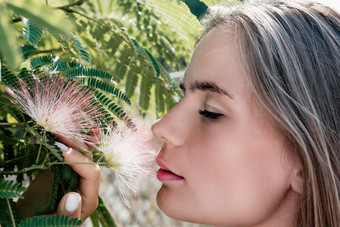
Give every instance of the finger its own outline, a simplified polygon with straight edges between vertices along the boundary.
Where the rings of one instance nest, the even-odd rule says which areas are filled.
[[[83,221],[81,218],[81,213],[82,201],[81,197],[78,193],[74,192],[70,192],[63,196],[63,197],[60,202],[57,210],[57,214],[69,216],[74,218],[78,218],[78,219]]]
[[[73,138],[70,138],[56,134],[55,135],[57,140],[64,144],[68,147],[70,147],[79,151],[87,151],[89,148],[83,143],[77,139]]]
[[[94,212],[98,205],[98,198],[100,175],[100,168],[98,165],[90,164],[69,164],[72,168],[81,178],[79,188],[79,192],[82,198],[81,220],[85,219]],[[65,150],[65,148],[61,148],[66,162],[75,162],[88,163],[92,163],[90,159],[77,151],[73,149]]]
[[[63,136],[57,135],[56,136],[59,142],[55,142],[56,145],[62,144],[63,147],[64,145],[64,150],[62,151],[66,151],[70,148],[72,148],[79,151],[83,151],[81,152],[92,161],[93,160],[93,156],[92,152],[88,152],[87,150],[90,149],[84,144],[75,139],[70,139]],[[61,150],[63,149],[61,148],[60,148]]]
[[[94,148],[96,143],[99,141],[101,131],[99,127],[95,126],[93,126],[90,130],[88,134],[89,138],[91,138],[91,143],[87,144],[87,145],[77,139],[63,136],[56,134],[55,135],[56,139],[67,146],[75,149],[82,152],[85,152],[85,155],[91,159],[92,160],[93,159],[93,155],[92,152],[88,152],[88,149]]]
[[[101,131],[99,127],[95,126],[93,126],[88,134],[92,139],[93,137],[93,144],[95,144],[99,141],[100,137],[100,135]],[[95,146],[88,145],[89,148],[94,148]]]

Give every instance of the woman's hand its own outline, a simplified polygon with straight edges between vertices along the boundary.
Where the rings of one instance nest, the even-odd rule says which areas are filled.
[[[83,221],[94,212],[98,205],[98,196],[100,176],[100,168],[98,165],[90,164],[69,164],[72,168],[80,177],[79,188],[77,192],[70,192],[63,196],[58,206],[57,214],[71,216],[79,219]],[[48,202],[52,188],[53,182],[53,174],[51,170],[46,170],[34,179],[28,188],[23,194],[26,199],[19,199],[17,203],[20,215],[24,218],[35,216],[35,211]],[[59,136],[56,136],[58,141],[56,144],[61,150],[65,158],[64,162],[73,162],[92,163],[92,153],[88,152],[85,156],[79,152],[85,152],[93,147],[88,147],[80,143],[76,140],[71,140],[67,138]],[[100,133],[99,128],[93,128],[90,133],[93,138],[98,138]],[[98,139],[94,139],[94,143],[96,143]]]
[[[78,192],[71,192],[64,195],[60,202],[58,207],[57,214],[64,215],[77,218],[83,221],[94,212],[98,205],[98,196],[100,176],[100,168],[98,165],[90,164],[69,164],[76,173],[80,176],[80,180]],[[64,137],[56,137],[61,143],[56,143],[62,151],[66,162],[79,162],[88,163],[92,162],[92,153],[87,153],[85,156],[78,151],[85,151],[89,148],[75,141],[70,140]],[[97,139],[99,135],[99,130],[95,129],[91,131]]]

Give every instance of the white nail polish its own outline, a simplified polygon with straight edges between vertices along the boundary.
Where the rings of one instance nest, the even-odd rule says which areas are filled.
[[[67,197],[66,201],[65,206],[66,211],[70,212],[74,212],[78,207],[80,200],[80,195],[77,193],[70,193]]]
[[[55,144],[57,146],[61,149],[59,150],[65,151],[69,151],[69,148],[65,145],[64,144],[59,142],[55,142],[54,146]]]

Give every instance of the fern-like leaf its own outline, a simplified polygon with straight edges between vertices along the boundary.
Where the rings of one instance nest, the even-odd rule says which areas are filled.
[[[79,182],[79,176],[71,167],[67,165],[68,166],[64,166],[63,170],[64,169],[68,169],[70,171],[66,171],[64,170],[63,175],[65,183],[66,182],[68,182],[67,188],[65,193],[67,193],[71,191],[75,191],[77,189]],[[69,180],[66,180],[66,177],[69,177]],[[67,175],[64,175],[65,174]]]
[[[76,46],[80,53],[83,59],[88,63],[90,62],[90,55],[87,49],[84,48],[82,44],[74,34],[72,34],[72,36],[75,41]]]
[[[159,81],[161,80],[157,80],[155,86],[155,99],[156,111],[157,119],[165,114],[165,107],[166,101],[164,95],[165,97],[165,89],[161,82]]]
[[[150,59],[150,60],[152,63],[155,71],[157,75],[158,76],[159,76],[161,72],[160,67],[156,60],[152,55],[147,49],[144,49],[144,50],[147,54]]]
[[[9,198],[16,197],[25,198],[20,194],[26,190],[26,188],[22,187],[21,187],[19,183],[14,183],[14,181],[7,181],[3,179],[0,179],[0,198]]]
[[[30,218],[25,219],[20,222],[18,226],[21,227],[68,227],[79,226],[83,223],[79,220],[76,218],[71,218],[67,216],[61,215],[63,216],[57,215],[59,216],[38,216]]]
[[[98,107],[99,107],[98,111],[103,114],[101,115],[100,119],[99,117],[101,123],[104,128],[105,128],[106,126],[115,125],[115,120],[112,114],[103,106],[99,102]]]
[[[127,96],[130,97],[134,94],[136,86],[137,86],[138,80],[139,78],[137,74],[137,68],[135,67],[133,67],[128,73],[126,77],[125,90]]]
[[[63,72],[67,70],[68,70],[69,66],[67,61],[59,60],[54,63],[54,64],[50,66],[49,71],[52,73],[56,73]]]
[[[136,54],[137,58],[140,58],[143,54],[143,49],[142,49],[137,41],[138,40],[136,40],[133,38],[131,38],[132,41],[136,50]]]
[[[41,67],[45,65],[47,65],[53,63],[54,59],[55,58],[51,55],[47,55],[45,56],[41,56],[35,57],[30,60],[30,66],[32,69],[36,69]]]
[[[25,59],[29,59],[27,58],[34,54],[37,53],[38,49],[31,45],[21,45],[19,49],[19,51],[22,55],[24,58]]]
[[[101,70],[87,67],[83,66],[78,66],[80,67],[73,68],[67,71],[66,76],[66,78],[72,78],[91,77],[95,77],[108,80],[115,80],[114,76],[109,73],[106,72]]]
[[[34,25],[27,19],[23,17],[22,18],[25,26],[23,28],[24,39],[28,41],[31,45],[37,45],[42,36],[42,29]]]
[[[139,108],[144,116],[149,108],[151,92],[151,89],[156,78],[150,75],[146,75],[142,77],[140,89],[141,94],[139,98]]]
[[[168,72],[161,64],[160,66],[161,72],[161,76],[165,81],[165,82],[171,86],[171,90],[173,91],[176,91],[177,90],[177,86]],[[180,95],[182,94],[177,94]]]
[[[82,78],[81,83],[93,88],[99,89],[106,92],[110,93],[122,100],[129,104],[130,106],[131,102],[128,96],[124,94],[124,93],[114,86],[104,81],[100,80],[96,78],[89,78],[87,79],[83,79]]]
[[[108,96],[101,92],[97,90],[93,89],[91,90],[93,91],[95,96],[100,103],[107,109],[112,112],[121,119],[124,119],[127,115],[122,108],[112,101]]]
[[[18,85],[18,81],[17,76],[14,75],[5,65],[1,64],[1,75],[2,79],[1,77],[3,83],[8,86],[15,87]]]
[[[55,143],[51,141],[47,141],[49,142],[44,143],[44,145],[58,160],[62,162],[64,161],[64,157],[59,147],[54,144]]]

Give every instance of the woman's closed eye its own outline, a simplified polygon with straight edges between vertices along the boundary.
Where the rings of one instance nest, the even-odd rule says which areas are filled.
[[[225,115],[222,114],[213,112],[206,110],[199,110],[199,114],[200,114],[206,118],[213,119],[218,119],[223,116]]]

